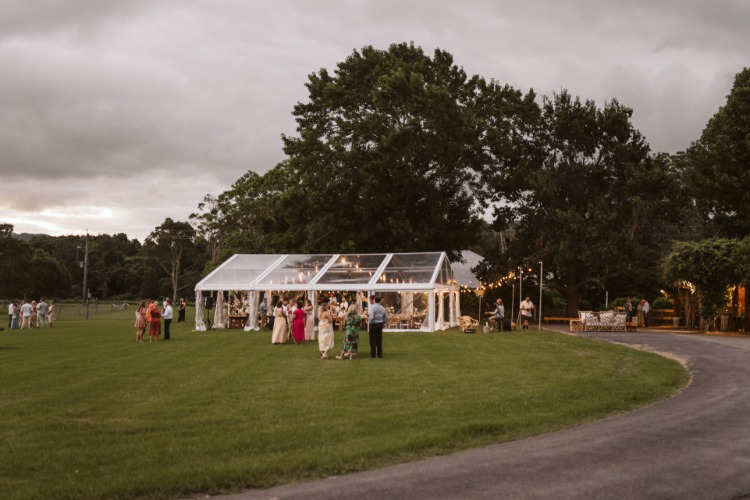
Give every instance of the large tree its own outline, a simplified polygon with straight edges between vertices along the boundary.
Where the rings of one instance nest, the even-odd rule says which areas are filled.
[[[697,206],[715,235],[732,238],[742,238],[750,233],[750,68],[746,68],[736,75],[733,88],[727,97],[727,101],[709,121],[699,139],[687,151],[688,165],[685,171],[685,181],[696,201]]]
[[[167,288],[172,295],[172,299],[175,303],[179,293],[184,290],[192,290],[203,267],[205,255],[196,244],[196,237],[195,230],[189,223],[166,218],[164,222],[159,226],[147,237],[143,246],[143,253],[154,265],[158,274],[167,278]]]
[[[510,149],[506,144],[522,141],[523,133],[514,127],[520,122],[514,118],[537,108],[532,94],[524,97],[520,92],[467,74],[453,62],[451,54],[437,49],[431,58],[412,44],[398,44],[381,51],[367,46],[337,65],[334,75],[323,69],[308,78],[309,101],[294,106],[299,136],[283,138],[289,160],[279,167],[286,171],[285,207],[294,216],[285,223],[296,236],[286,243],[302,251],[404,251],[445,250],[454,257],[476,240],[485,204],[483,179],[488,163],[503,161]],[[487,141],[490,134],[497,134],[496,141]]]
[[[715,329],[715,319],[728,304],[730,296],[728,291],[729,287],[743,282],[750,278],[750,259],[746,253],[750,240],[741,241],[734,239],[712,238],[694,242],[679,242],[674,245],[671,252],[662,260],[663,271],[665,280],[673,284],[682,281],[688,282],[695,286],[700,297],[701,317],[705,319],[706,331]]]
[[[509,245],[509,260],[515,264],[536,264],[540,260],[544,261],[545,283],[567,297],[569,315],[576,315],[582,293],[589,287],[605,288],[609,280],[627,273],[636,280],[639,271],[652,269],[664,244],[665,227],[678,217],[678,188],[667,157],[650,155],[648,144],[630,122],[632,111],[615,100],[609,101],[600,110],[593,101],[582,101],[563,90],[544,100],[541,118],[529,144],[534,151],[507,176],[506,186],[499,186],[512,202],[498,214],[501,221],[510,224],[515,217],[516,237]]]

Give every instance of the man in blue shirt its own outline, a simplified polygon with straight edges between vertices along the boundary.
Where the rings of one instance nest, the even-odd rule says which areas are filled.
[[[371,350],[370,357],[373,358],[377,357],[382,359],[382,340],[383,328],[388,318],[387,312],[384,307],[380,304],[381,299],[378,295],[370,297],[370,304],[368,310],[368,319],[369,341]]]

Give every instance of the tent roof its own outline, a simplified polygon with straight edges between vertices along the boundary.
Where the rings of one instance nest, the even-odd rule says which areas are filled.
[[[477,266],[485,257],[468,250],[462,251],[462,260],[466,263],[453,263],[452,265],[455,277],[459,285],[471,288],[479,288],[479,280],[471,270],[473,268]]]
[[[197,284],[196,291],[221,290],[393,290],[430,290],[434,289],[453,290],[459,288],[453,270],[444,252],[417,253],[343,254],[235,254]]]

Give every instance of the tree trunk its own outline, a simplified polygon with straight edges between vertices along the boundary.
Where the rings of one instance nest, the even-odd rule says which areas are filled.
[[[566,297],[567,301],[567,313],[569,317],[578,317],[580,295],[580,290],[581,286],[578,282],[577,274],[577,270],[575,266],[568,266],[567,282],[568,280]]]

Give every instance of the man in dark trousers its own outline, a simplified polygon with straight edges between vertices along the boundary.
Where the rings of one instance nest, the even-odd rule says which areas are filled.
[[[381,300],[379,296],[370,297],[370,304],[368,310],[368,319],[369,339],[371,351],[370,357],[373,358],[377,357],[382,359],[382,342],[383,328],[388,319],[387,312],[384,307],[380,304]]]
[[[167,298],[164,303],[165,304],[162,316],[164,320],[164,340],[170,340],[170,328],[173,316],[173,309],[171,305],[171,299]]]

